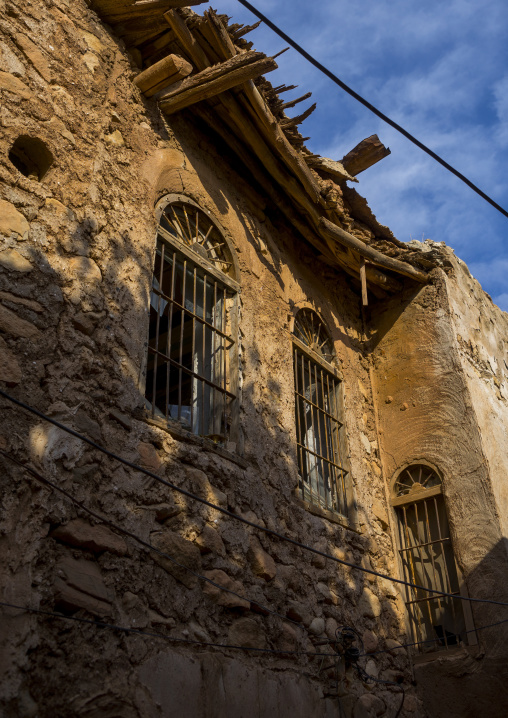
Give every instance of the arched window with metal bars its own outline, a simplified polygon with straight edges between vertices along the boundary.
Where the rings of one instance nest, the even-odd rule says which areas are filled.
[[[235,258],[223,230],[215,219],[189,198],[173,194],[159,203],[155,258],[150,299],[150,314],[145,398],[151,417],[168,422],[177,422],[180,428],[208,438],[220,445],[236,441],[237,421],[238,368],[237,355],[237,295],[239,288]]]
[[[418,463],[404,468],[397,474],[393,484],[391,502],[397,517],[397,529],[400,559],[405,579],[411,583],[452,594],[463,594],[466,590],[455,560],[440,476],[434,468],[424,463]],[[406,605],[413,638],[420,652],[451,648],[460,644],[476,644],[475,633],[466,633],[473,628],[471,609],[468,603],[451,598],[429,593],[422,589],[406,588]]]
[[[301,497],[310,504],[347,517],[350,498],[347,485],[346,452],[344,432],[340,373],[337,368],[334,345],[324,324],[312,309],[302,308],[296,314],[293,330],[293,354],[295,397],[295,411],[299,476],[299,489]]]

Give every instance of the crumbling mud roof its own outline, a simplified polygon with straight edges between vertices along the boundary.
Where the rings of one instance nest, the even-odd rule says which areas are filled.
[[[301,124],[315,108],[315,103],[292,118],[285,112],[310,98],[310,92],[294,100],[284,101],[283,93],[296,86],[274,86],[263,76],[277,67],[275,59],[253,50],[245,36],[258,25],[246,26],[230,23],[230,18],[211,9],[200,15],[188,7],[202,4],[204,0],[88,0],[90,6],[125,44],[141,71],[134,81],[145,95],[158,101],[161,111],[168,116],[191,106],[195,114],[220,136],[245,166],[255,182],[262,186],[269,184],[271,197],[293,226],[315,249],[324,262],[343,269],[380,297],[399,291],[401,275],[422,283],[428,281],[427,266],[418,262],[418,253],[405,251],[406,245],[397,241],[388,228],[379,224],[364,199],[345,182],[356,180],[349,170],[362,171],[362,159],[355,151],[344,158],[343,163],[320,157],[309,151],[299,130]],[[364,141],[363,156],[380,158],[389,153],[375,135]]]

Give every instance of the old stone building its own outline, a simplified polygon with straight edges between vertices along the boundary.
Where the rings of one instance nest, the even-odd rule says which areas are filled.
[[[507,362],[508,321],[449,248],[431,241],[403,244],[377,222],[364,199],[348,183],[387,151],[372,137],[339,162],[310,154],[297,128],[309,111],[290,118],[291,102],[263,76],[277,65],[246,42],[247,29],[210,10],[198,15],[181,0],[46,0],[40,2],[0,0],[0,277],[1,625],[2,709],[5,717],[79,716],[83,718],[385,716],[399,715],[417,718],[503,716],[507,715],[508,622],[508,608]],[[439,591],[485,601],[473,602],[439,596]],[[42,412],[36,416],[11,398]]]

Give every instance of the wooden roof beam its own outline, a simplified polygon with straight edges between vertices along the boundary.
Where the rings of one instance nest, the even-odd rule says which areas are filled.
[[[427,273],[417,269],[409,264],[386,255],[370,247],[360,240],[328,220],[322,216],[319,222],[319,227],[322,237],[348,247],[376,265],[411,278],[421,283],[427,283],[429,278]]]
[[[262,53],[250,51],[206,69],[199,73],[183,80],[173,87],[171,87],[159,97],[160,109],[167,115],[172,114],[200,101],[211,98],[247,81],[278,68],[273,58],[268,58]]]
[[[341,163],[349,174],[356,175],[372,166],[387,156],[391,154],[391,150],[383,145],[375,133],[361,142],[342,159]]]

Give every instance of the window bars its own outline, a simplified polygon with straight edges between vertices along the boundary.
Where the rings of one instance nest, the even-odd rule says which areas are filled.
[[[207,215],[194,205],[179,202],[167,205],[161,216],[158,233],[151,294],[147,369],[146,378],[146,398],[152,417],[176,420],[185,430],[207,437],[220,445],[230,439],[232,422],[232,407],[235,397],[232,375],[232,355],[235,343],[230,330],[230,313],[233,308],[235,293],[225,272],[232,266],[224,250],[225,244],[216,227]]]
[[[426,465],[414,465],[403,470],[395,483],[392,503],[395,507],[398,523],[399,553],[406,581],[448,593],[458,594],[464,591],[454,557],[444,499],[441,490],[441,480],[435,471]],[[450,648],[459,644],[477,642],[473,634],[465,634],[472,626],[472,617],[469,605],[449,598],[429,595],[424,590],[406,588],[406,605],[414,641],[419,644],[418,649],[423,652]]]
[[[294,335],[294,371],[297,448],[300,481],[299,486],[302,498],[312,504],[347,517],[346,474],[342,458],[344,454],[340,400],[340,382],[332,366],[326,366],[334,356],[333,345],[317,315],[309,310],[300,310],[295,320]]]

